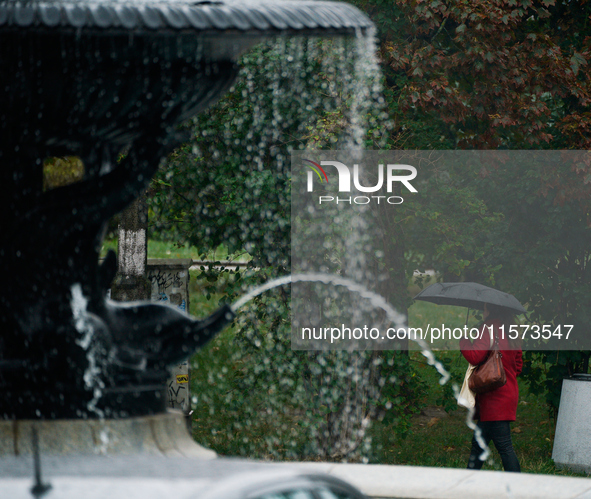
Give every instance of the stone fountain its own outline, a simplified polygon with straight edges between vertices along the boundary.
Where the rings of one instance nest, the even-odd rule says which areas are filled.
[[[372,27],[368,17],[346,3],[300,0],[269,1],[207,0],[118,1],[82,0],[0,0],[0,190],[3,204],[0,261],[4,281],[0,294],[0,441],[0,455],[28,453],[33,448],[29,428],[39,429],[41,447],[64,453],[90,452],[94,449],[147,449],[149,439],[162,452],[162,432],[175,441],[175,450],[190,448],[179,434],[185,432],[182,417],[166,415],[164,389],[169,367],[185,360],[235,317],[227,305],[205,320],[196,320],[168,306],[147,303],[117,304],[107,299],[107,292],[117,268],[113,252],[99,265],[99,252],[106,222],[136,199],[147,186],[163,158],[184,140],[177,125],[214,103],[232,84],[238,73],[237,57],[260,40],[285,34],[326,35],[352,34]],[[47,157],[78,156],[84,164],[84,179],[76,183],[43,192],[43,162]]]

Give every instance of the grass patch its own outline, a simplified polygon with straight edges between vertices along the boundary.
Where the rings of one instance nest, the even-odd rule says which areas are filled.
[[[409,327],[420,327],[425,328],[428,324],[432,327],[439,327],[443,324],[447,327],[455,328],[456,327],[463,327],[466,322],[467,308],[444,305],[438,305],[423,301],[415,301],[408,311],[408,319]],[[471,313],[468,323],[468,325],[475,324],[477,320]]]
[[[197,247],[186,244],[182,245],[171,244],[170,242],[166,242],[148,239],[148,258],[168,258],[191,259],[199,261],[203,259],[199,249]],[[246,252],[235,254],[228,254],[227,248],[222,244],[214,251],[208,252],[205,256],[205,260],[210,261],[223,261],[227,260],[239,262],[247,262],[252,258]],[[101,248],[100,256],[104,257],[108,250],[112,250],[117,251],[117,239],[105,240]]]

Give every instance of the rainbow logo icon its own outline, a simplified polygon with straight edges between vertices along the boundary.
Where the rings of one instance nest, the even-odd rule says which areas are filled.
[[[319,163],[317,163],[310,160],[305,159],[303,160],[311,164],[310,165],[306,165],[310,168],[317,174],[320,179],[321,182],[324,182],[324,179],[325,179],[328,184],[328,178],[326,173]],[[322,174],[324,176],[323,180]]]

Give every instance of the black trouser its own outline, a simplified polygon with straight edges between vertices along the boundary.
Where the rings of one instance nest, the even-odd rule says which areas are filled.
[[[505,471],[517,472],[521,471],[519,462],[512,445],[510,426],[510,421],[488,421],[484,422],[480,421],[478,425],[482,432],[482,437],[487,446],[492,440],[501,457],[503,467]],[[481,469],[483,464],[479,457],[483,451],[473,435],[471,452],[468,464],[468,469]]]

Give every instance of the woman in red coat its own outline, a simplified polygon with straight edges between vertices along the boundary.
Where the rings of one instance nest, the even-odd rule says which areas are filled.
[[[482,432],[482,436],[487,446],[492,440],[500,455],[505,471],[520,472],[520,465],[512,445],[510,423],[515,420],[519,394],[516,376],[522,371],[522,350],[508,338],[509,326],[514,323],[513,317],[506,309],[485,303],[482,328],[486,328],[483,333],[473,343],[467,338],[460,339],[460,348],[463,355],[470,364],[475,365],[479,364],[485,360],[490,349],[490,329],[492,325],[494,335],[498,340],[507,381],[505,385],[495,390],[476,396],[476,417],[479,421],[478,426]],[[483,462],[479,458],[483,451],[473,436],[471,452],[468,464],[468,469],[481,469]],[[500,327],[505,324],[503,337]]]

